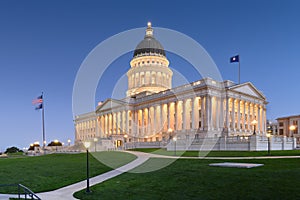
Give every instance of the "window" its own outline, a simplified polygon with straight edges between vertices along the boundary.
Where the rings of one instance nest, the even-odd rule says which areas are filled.
[[[279,129],[279,135],[283,135],[283,129]]]
[[[283,122],[279,122],[279,126],[282,127],[283,127]]]
[[[155,84],[155,75],[153,73],[151,83],[154,84]]]
[[[145,79],[143,74],[141,77],[141,84],[144,85],[145,83]]]

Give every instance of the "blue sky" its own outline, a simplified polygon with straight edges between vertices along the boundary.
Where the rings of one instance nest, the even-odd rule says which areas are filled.
[[[48,142],[55,139],[65,142],[70,138],[74,142],[74,132],[72,110],[72,90],[77,71],[88,53],[102,41],[120,32],[134,28],[145,27],[147,22],[151,21],[154,26],[172,29],[186,34],[201,44],[215,61],[224,79],[238,81],[237,64],[229,64],[229,58],[237,53],[241,55],[241,82],[251,81],[260,90],[264,93],[269,101],[267,115],[269,119],[300,113],[299,101],[300,97],[299,85],[300,63],[299,59],[300,45],[300,3],[296,0],[281,1],[257,0],[250,1],[220,0],[198,1],[59,1],[25,1],[1,0],[0,5],[0,80],[1,102],[0,106],[1,114],[0,118],[1,128],[0,151],[5,149],[9,146],[27,147],[32,142],[42,140],[41,125],[41,112],[35,111],[30,102],[44,90],[45,96],[46,137]],[[116,80],[110,77],[119,77],[129,69],[129,64],[132,54],[128,53],[114,62],[99,83],[95,102],[111,96],[110,92]],[[175,55],[168,54],[171,66],[182,72],[192,81],[202,78],[194,75],[193,71],[185,70],[189,63]]]

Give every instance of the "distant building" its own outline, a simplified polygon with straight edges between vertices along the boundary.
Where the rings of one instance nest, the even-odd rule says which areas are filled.
[[[296,138],[297,145],[300,145],[300,131],[299,127],[300,121],[300,115],[292,115],[294,116],[289,116],[277,118],[278,126],[278,135],[283,136]]]
[[[108,99],[97,106],[96,110],[85,114],[79,115],[75,117],[75,136],[76,142],[80,142],[97,138],[111,141],[114,147],[118,148],[130,143],[136,142],[148,144],[155,143],[164,144],[174,137],[176,137],[180,140],[190,140],[208,137],[213,138],[222,137],[226,136],[243,137],[247,138],[255,132],[256,136],[266,136],[266,98],[252,83],[248,82],[240,84],[236,84],[231,81],[224,81],[220,82],[207,77],[205,77],[201,80],[174,88],[172,88],[172,77],[173,73],[169,66],[169,62],[166,56],[163,46],[154,38],[151,24],[148,24],[145,37],[137,46],[134,52],[133,58],[130,63],[131,68],[127,71],[128,81],[128,89],[125,98],[120,100],[114,99]]]

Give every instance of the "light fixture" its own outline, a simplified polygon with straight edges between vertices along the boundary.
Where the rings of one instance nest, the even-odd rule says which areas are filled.
[[[91,143],[89,141],[85,141],[84,143],[84,147],[87,149],[90,147]]]

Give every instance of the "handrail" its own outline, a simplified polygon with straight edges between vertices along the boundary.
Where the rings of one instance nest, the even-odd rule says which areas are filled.
[[[18,190],[18,199],[21,199],[21,195],[24,195],[24,198],[27,199],[27,194],[28,196],[28,197],[32,199],[40,200],[42,199],[38,197],[35,193],[25,186],[21,184],[0,184],[0,187],[11,187],[16,186]],[[23,192],[21,192],[21,189],[23,189]]]

